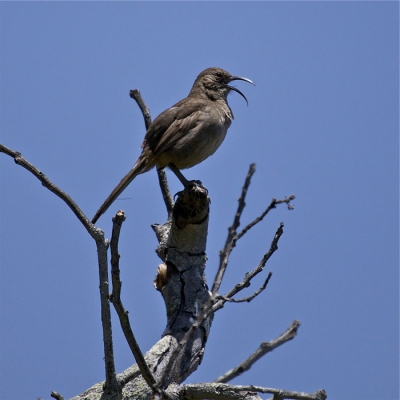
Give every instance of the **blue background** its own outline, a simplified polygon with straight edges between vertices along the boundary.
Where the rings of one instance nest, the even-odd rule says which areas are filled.
[[[118,2],[25,2],[1,2],[1,143],[17,150],[71,196],[90,217],[133,164],[145,132],[141,113],[128,94],[130,89],[139,88],[154,117],[187,95],[198,72],[213,65],[254,80],[256,87],[243,82],[234,83],[249,98],[249,106],[234,92],[228,98],[236,118],[223,145],[213,157],[185,173],[187,179],[201,179],[212,198],[209,230],[207,276],[210,284],[214,277],[221,248],[234,215],[240,191],[250,163],[257,163],[242,226],[260,214],[273,198],[296,194],[293,212],[281,206],[242,239],[233,254],[221,291],[225,293],[259,262],[281,220],[286,226],[278,249],[265,268],[274,273],[266,291],[249,304],[227,305],[215,318],[202,365],[187,381],[210,381],[240,363],[264,341],[270,341],[284,331],[295,318],[302,322],[297,338],[263,358],[250,371],[231,382],[311,392],[324,387],[330,399],[394,400],[399,398],[398,249],[399,7],[397,2]],[[1,154],[1,399],[49,399],[53,389],[70,398],[105,378],[104,373],[95,244],[66,205],[8,157]],[[159,339],[166,322],[163,300],[151,285],[159,262],[154,251],[157,242],[149,224],[164,222],[166,215],[154,170],[136,179],[98,224],[110,238],[111,217],[121,207],[127,214],[120,243],[124,303],[143,352]],[[114,315],[114,331],[117,371],[122,371],[134,362]],[[168,171],[173,194],[182,188],[176,178]],[[248,295],[262,285],[262,276],[249,287]]]

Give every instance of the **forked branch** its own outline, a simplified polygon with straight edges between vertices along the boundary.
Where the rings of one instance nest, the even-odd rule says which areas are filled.
[[[270,204],[264,212],[258,217],[246,226],[241,232],[237,233],[237,229],[240,224],[240,219],[245,206],[245,200],[248,188],[252,177],[255,171],[255,164],[251,164],[245,181],[239,201],[237,212],[236,212],[232,226],[228,230],[228,236],[223,249],[220,252],[220,263],[212,288],[212,296],[215,298],[222,282],[222,280],[228,265],[230,255],[236,245],[236,242],[247,233],[250,229],[263,220],[266,215],[279,204],[285,203],[288,205],[288,209],[293,209],[293,206],[289,203],[296,197],[292,195],[284,199],[280,200],[273,198]]]
[[[278,244],[279,240],[283,233],[284,224],[281,222],[276,232],[272,241],[269,249],[264,255],[257,267],[250,272],[245,274],[244,279],[239,283],[230,291],[223,297],[228,298],[232,298],[233,296],[241,291],[245,288],[249,286],[252,279],[258,274],[262,272],[267,262],[273,254],[278,248]]]
[[[15,163],[21,166],[33,174],[36,178],[40,180],[45,187],[65,202],[77,217],[95,241],[97,248],[99,271],[101,310],[101,314],[104,349],[105,373],[106,378],[105,387],[105,391],[109,393],[120,393],[120,388],[116,376],[114,358],[112,332],[110,308],[108,298],[109,294],[107,250],[108,250],[108,241],[104,236],[104,232],[91,223],[87,217],[67,193],[63,191],[47,178],[43,173],[21,156],[19,152],[13,151],[0,143],[0,151],[14,158]]]
[[[223,277],[227,267],[228,263],[229,256],[233,248],[232,245],[233,238],[236,236],[237,229],[240,224],[240,219],[246,204],[245,201],[248,189],[250,185],[252,177],[255,171],[255,165],[256,164],[252,163],[249,168],[241,194],[238,201],[238,207],[232,225],[228,229],[228,234],[223,250],[220,251],[220,263],[212,288],[212,293],[214,297],[216,295],[222,282]]]

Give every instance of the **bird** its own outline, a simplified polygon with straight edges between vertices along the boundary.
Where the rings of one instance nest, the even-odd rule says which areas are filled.
[[[100,207],[93,218],[91,223],[95,224],[101,215],[105,213],[118,196],[122,193],[135,177],[156,167],[160,169],[169,167],[185,187],[200,181],[188,181],[179,170],[190,168],[200,163],[216,152],[223,141],[234,117],[232,111],[227,102],[227,97],[230,92],[234,91],[241,95],[248,102],[246,96],[237,88],[229,85],[231,81],[240,80],[255,85],[250,79],[233,75],[220,68],[212,67],[204,70],[196,78],[188,96],[163,112],[151,123],[146,133],[141,147],[142,151],[131,170],[123,178]]]

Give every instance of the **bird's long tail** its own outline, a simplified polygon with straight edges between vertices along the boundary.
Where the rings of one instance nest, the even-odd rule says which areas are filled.
[[[132,181],[135,177],[144,172],[148,170],[146,167],[147,161],[144,157],[139,157],[133,168],[129,171],[111,193],[98,210],[93,218],[91,222],[94,224],[99,218],[103,214],[104,214],[116,199],[126,188]]]

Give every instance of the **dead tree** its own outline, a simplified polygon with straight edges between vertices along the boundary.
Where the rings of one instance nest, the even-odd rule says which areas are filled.
[[[119,399],[167,399],[171,400],[186,399],[242,399],[251,400],[260,399],[258,393],[271,393],[273,400],[292,399],[324,400],[327,396],[324,390],[319,390],[314,393],[303,393],[265,387],[228,385],[229,381],[250,369],[253,364],[266,354],[295,337],[300,325],[300,321],[293,321],[289,328],[277,338],[267,343],[262,343],[257,350],[239,365],[210,383],[181,384],[201,363],[214,315],[227,302],[249,302],[265,290],[273,273],[268,273],[263,285],[251,295],[243,298],[237,298],[238,293],[249,286],[253,278],[263,271],[268,260],[278,248],[278,243],[283,233],[283,222],[277,229],[269,248],[255,268],[245,274],[242,281],[238,283],[226,294],[219,294],[220,286],[229,262],[229,258],[239,239],[279,204],[286,204],[290,210],[294,195],[280,200],[274,199],[260,216],[238,231],[247,193],[256,166],[251,165],[242,189],[233,223],[229,228],[225,246],[221,251],[218,271],[210,291],[205,281],[206,247],[210,201],[207,190],[198,184],[180,192],[175,203],[170,194],[164,171],[158,171],[160,184],[167,211],[167,221],[161,225],[152,225],[159,243],[157,253],[162,262],[158,267],[154,285],[164,299],[167,315],[167,323],[161,339],[143,356],[130,326],[128,314],[121,301],[121,285],[119,263],[118,242],[122,225],[125,219],[123,211],[119,211],[113,219],[112,237],[110,241],[106,239],[102,230],[94,226],[70,196],[55,185],[41,172],[18,153],[0,144],[0,151],[14,158],[15,162],[29,171],[41,181],[43,185],[64,201],[77,217],[96,243],[98,257],[105,368],[105,381],[99,382],[72,400]],[[110,303],[112,303],[118,315],[123,332],[136,361],[134,365],[121,373],[116,373],[114,361]],[[151,121],[150,114],[137,90],[130,93],[141,108],[147,128]],[[108,270],[108,249],[111,253],[111,274]],[[52,391],[51,397],[61,400],[63,395]],[[109,287],[109,275],[111,275],[112,288]]]

